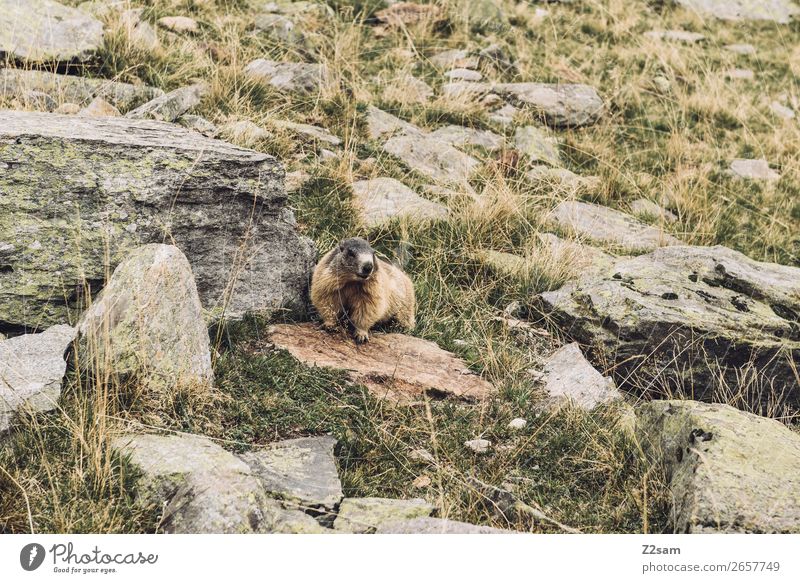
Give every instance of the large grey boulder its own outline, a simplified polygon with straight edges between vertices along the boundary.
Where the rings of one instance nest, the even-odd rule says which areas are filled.
[[[64,355],[74,338],[76,329],[65,325],[56,325],[39,334],[27,334],[7,339],[0,338],[0,435],[12,426],[16,412],[22,409],[37,412],[43,412],[55,409],[61,390],[62,383],[66,368]]]
[[[678,4],[704,15],[713,16],[720,19],[733,21],[744,20],[767,20],[785,24],[790,22],[794,16],[800,15],[800,8],[790,0],[676,0]]]
[[[273,157],[208,138],[178,126],[160,122],[119,118],[87,118],[41,113],[2,111],[0,115],[0,195],[4,209],[0,216],[0,266],[0,324],[43,326],[66,322],[71,308],[80,307],[81,291],[87,281],[95,292],[111,271],[133,247],[152,242],[172,241],[189,259],[203,305],[211,317],[236,317],[251,311],[269,311],[285,307],[304,308],[304,292],[314,257],[313,243],[298,235],[292,213],[287,209],[283,167]]]
[[[352,187],[363,222],[370,227],[379,226],[395,218],[403,218],[411,220],[425,220],[446,218],[449,212],[447,207],[424,198],[418,195],[402,183],[392,178],[382,177],[373,179],[354,182]]]
[[[325,515],[332,513],[342,499],[343,495],[333,452],[337,439],[328,436],[287,440],[272,444],[268,447],[243,454],[241,458],[250,468],[270,497],[281,500],[286,506]]]
[[[577,343],[570,343],[560,348],[548,358],[544,365],[545,385],[544,389],[546,394],[544,405],[547,408],[556,408],[569,402],[582,409],[592,410],[598,406],[621,398],[612,379],[605,377],[592,366],[584,357]]]
[[[267,533],[312,533],[325,531],[313,518],[302,512],[283,508],[280,503],[267,497],[258,479],[253,476],[247,464],[209,439],[194,435],[128,435],[115,438],[112,442],[112,448],[128,459],[141,473],[137,485],[137,497],[141,505],[162,509],[160,525],[163,532],[188,534]]]
[[[430,516],[434,510],[433,506],[422,499],[349,498],[345,498],[341,503],[333,526],[335,530],[351,533],[373,533],[383,522],[411,519]]]
[[[570,200],[559,203],[549,216],[550,220],[562,228],[594,241],[611,245],[626,251],[650,251],[663,245],[680,245],[681,241],[658,228],[643,223],[631,216],[616,210],[591,203]]]
[[[376,534],[510,534],[514,531],[503,530],[485,526],[481,526],[458,521],[440,518],[424,517],[411,519],[387,521],[380,524],[376,530]]]
[[[145,85],[136,85],[101,79],[94,79],[72,75],[62,75],[45,71],[7,68],[0,70],[0,96],[16,97],[31,91],[44,93],[60,103],[74,103],[80,105],[87,105],[98,97],[104,99],[122,111],[129,110],[164,94],[162,90]]]
[[[182,388],[205,392],[209,390],[213,381],[208,330],[202,318],[202,309],[190,265],[184,254],[175,245],[149,244],[135,250],[118,265],[106,286],[82,317],[78,327],[81,335],[81,365],[91,367],[99,378],[135,379],[139,390],[161,395],[174,395]]]
[[[699,400],[727,400],[735,389],[737,398],[766,413],[780,412],[785,405],[796,409],[800,403],[800,386],[796,380],[800,356],[800,268],[758,262],[725,247],[675,246],[662,248],[643,256],[620,259],[603,271],[590,273],[556,291],[543,293],[537,298],[541,309],[572,338],[598,351],[597,358],[607,363],[620,383],[649,392],[692,395]]]
[[[800,435],[777,421],[743,412],[726,405],[673,400],[648,403],[638,407],[636,425],[638,438],[651,458],[665,465],[673,500],[673,530],[682,533],[723,532],[728,533],[800,533]]]
[[[207,84],[196,84],[174,90],[164,95],[159,96],[129,112],[126,117],[133,119],[152,119],[160,121],[172,122],[199,104],[208,90]]]
[[[4,57],[33,63],[48,62],[84,61],[92,57],[103,42],[103,23],[86,13],[52,0],[0,0],[0,58]]]

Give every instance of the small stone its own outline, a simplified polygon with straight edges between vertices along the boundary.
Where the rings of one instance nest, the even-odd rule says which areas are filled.
[[[524,428],[527,424],[527,420],[523,418],[515,418],[508,423],[508,428],[515,430],[520,430]]]
[[[434,4],[419,4],[411,2],[397,2],[384,9],[375,12],[373,16],[377,22],[388,26],[402,28],[412,25],[423,23],[428,23],[432,25],[443,20],[443,13],[442,8]]]
[[[141,20],[142,9],[130,9],[123,12],[120,17],[120,24],[127,30],[130,41],[135,45],[141,49],[149,51],[155,50],[160,44],[156,31],[148,22]]]
[[[208,85],[201,83],[180,88],[158,97],[146,103],[126,114],[126,118],[137,119],[152,119],[160,121],[174,122],[178,118],[199,104],[208,91]]]
[[[621,394],[617,390],[612,379],[602,376],[584,357],[577,343],[571,343],[562,347],[549,357],[544,366],[546,399],[543,407],[549,409],[557,408],[567,402],[571,402],[581,409],[592,410],[598,406],[621,398]]]
[[[800,15],[800,8],[790,0],[675,0],[681,5],[702,15],[708,15],[724,20],[736,21],[743,20],[766,20],[784,24],[790,23],[793,16]]]
[[[416,126],[380,109],[370,105],[367,109],[366,124],[367,122],[368,135],[371,140],[379,140],[397,134],[422,134],[421,130]]]
[[[384,90],[383,95],[384,101],[400,103],[401,104],[423,104],[428,102],[433,97],[434,93],[433,89],[426,83],[422,80],[409,74],[407,74],[393,80]]]
[[[199,28],[197,21],[191,18],[184,16],[166,16],[157,20],[158,25],[166,29],[176,33],[193,33],[198,32]]]
[[[754,46],[750,44],[730,44],[723,47],[727,51],[742,55],[753,55],[757,52]]]
[[[277,120],[272,123],[278,127],[286,129],[309,140],[334,146],[340,146],[342,143],[341,139],[331,133],[326,129],[321,127],[281,120]]]
[[[482,148],[489,152],[493,152],[503,148],[505,141],[503,137],[489,130],[481,130],[453,125],[441,127],[430,134],[430,138],[435,138],[457,147],[474,146]]]
[[[435,463],[435,459],[432,453],[425,449],[418,448],[411,451],[409,455],[410,459],[420,461],[424,461],[428,463]]]
[[[297,171],[287,172],[285,179],[285,187],[288,194],[299,192],[303,187],[312,177],[309,173],[298,169]]]
[[[256,59],[247,65],[244,71],[246,76],[257,82],[265,84],[282,91],[302,93],[311,93],[320,91],[331,83],[327,67],[322,64],[291,62],[279,62],[263,59]]]
[[[388,521],[381,524],[376,531],[379,534],[505,534],[513,532],[489,527],[476,525],[447,519],[427,517],[405,520]]]
[[[262,140],[269,138],[271,134],[263,128],[248,120],[241,120],[239,121],[229,122],[223,125],[220,129],[220,134],[237,144],[244,146],[252,146]]]
[[[399,159],[409,167],[430,179],[446,185],[462,185],[468,183],[474,171],[480,166],[480,162],[471,156],[447,144],[443,143],[432,135],[408,134],[391,136],[383,145],[383,151]]]
[[[790,120],[796,117],[794,110],[784,105],[777,101],[773,101],[770,105],[770,109],[776,116],[786,120]]]
[[[755,74],[753,70],[747,69],[734,68],[726,71],[725,76],[727,79],[734,80],[744,80],[751,81],[755,79]]]
[[[471,55],[469,51],[465,49],[451,49],[435,54],[429,58],[431,64],[440,69],[450,69],[454,68],[473,69],[477,69],[479,65],[479,57]]]
[[[653,85],[657,92],[662,94],[666,94],[670,93],[671,89],[671,84],[669,80],[665,77],[661,76],[657,76],[653,78]]]
[[[475,439],[464,442],[464,446],[478,454],[487,454],[491,446],[491,441],[484,439]]]
[[[215,124],[200,116],[189,114],[184,114],[175,121],[184,127],[194,130],[207,137],[213,137],[217,135],[219,131]]]
[[[278,14],[268,14],[260,14],[256,16],[254,23],[256,29],[265,33],[275,40],[290,44],[301,44],[305,42],[305,37],[303,33],[298,30],[293,20],[285,16]]]
[[[779,173],[771,169],[767,161],[763,159],[735,159],[730,166],[730,170],[734,176],[745,179],[773,181],[777,181],[781,177]]]
[[[426,488],[431,485],[432,482],[430,477],[426,475],[421,475],[412,482],[412,486],[417,489],[422,489]]]
[[[510,104],[505,104],[505,105],[496,110],[489,116],[490,120],[502,126],[507,126],[513,124],[515,116],[519,113],[519,109]],[[484,99],[490,96],[487,95]],[[499,96],[496,97],[500,100]]]
[[[664,40],[674,42],[680,42],[692,44],[703,40],[706,38],[703,34],[690,32],[683,30],[652,30],[643,34],[647,37],[656,40]]]
[[[479,81],[483,78],[480,72],[463,68],[456,68],[458,69],[453,69],[445,73],[445,76],[449,79],[455,81]]]
[[[81,110],[77,115],[88,117],[120,117],[121,113],[118,109],[100,97],[96,97],[89,105]]]
[[[662,219],[670,223],[677,221],[677,218],[671,211],[664,209],[654,202],[644,198],[640,198],[631,203],[631,211],[637,215],[653,217]]]

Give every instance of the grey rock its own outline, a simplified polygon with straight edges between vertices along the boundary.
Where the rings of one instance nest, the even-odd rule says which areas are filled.
[[[330,146],[340,146],[342,143],[341,139],[331,133],[326,129],[321,127],[281,120],[272,122],[278,127],[286,129],[305,138],[315,142],[326,144]]]
[[[466,146],[474,146],[482,148],[487,151],[492,152],[502,149],[505,143],[505,139],[501,136],[489,130],[482,130],[454,125],[448,125],[440,128],[430,133],[430,137],[460,148]]]
[[[196,20],[185,16],[165,16],[157,20],[158,25],[172,32],[179,33],[194,33],[199,31],[199,26]]]
[[[80,111],[77,115],[88,117],[120,117],[121,113],[118,109],[100,97],[96,97],[92,102]]]
[[[330,84],[330,78],[326,65],[294,62],[279,62],[262,59],[257,59],[245,66],[245,74],[254,81],[265,84],[282,91],[304,93],[311,93],[320,91]]]
[[[675,533],[800,533],[800,436],[778,421],[743,412],[726,405],[673,400],[650,402],[637,409],[636,430],[640,441],[651,458],[666,467],[673,503],[672,519]]]
[[[632,251],[651,250],[663,245],[681,245],[680,241],[674,237],[665,233],[656,227],[647,225],[628,215],[619,211],[598,205],[576,201],[564,201],[557,206],[550,215],[551,219],[562,228],[573,231],[577,234],[598,242],[610,244]]]
[[[341,503],[333,526],[335,530],[351,533],[372,533],[382,524],[388,521],[405,520],[430,516],[434,510],[433,506],[422,499],[411,499],[407,500],[378,498],[345,498]]]
[[[149,51],[155,50],[160,44],[157,33],[150,23],[140,19],[144,9],[130,9],[122,12],[120,16],[120,23],[126,31],[131,43],[142,50]]]
[[[596,188],[599,184],[599,178],[592,176],[580,176],[567,169],[561,168],[554,168],[543,165],[537,165],[525,172],[524,176],[530,183],[539,185],[545,184],[549,187],[567,191],[592,190]]]
[[[742,80],[751,81],[755,79],[755,74],[753,70],[749,69],[734,68],[726,71],[725,74],[726,79],[733,80]]]
[[[507,428],[515,430],[520,430],[527,426],[527,420],[523,418],[514,418],[508,423]]]
[[[440,69],[464,68],[465,69],[477,69],[479,65],[479,56],[473,55],[466,49],[450,49],[435,54],[429,58],[431,64]]]
[[[272,38],[281,42],[295,45],[302,44],[305,40],[304,34],[297,28],[293,20],[283,15],[272,13],[257,14],[254,20],[254,25],[257,30],[265,33]]]
[[[497,123],[502,126],[507,126],[513,124],[515,116],[519,113],[519,109],[510,104],[506,104],[491,113],[489,118],[492,122]]]
[[[115,438],[111,447],[130,460],[142,473],[137,485],[137,499],[141,505],[163,508],[160,524],[164,532],[190,534],[264,533],[277,532],[319,532],[324,531],[313,518],[299,511],[286,510],[278,501],[268,499],[258,479],[253,476],[248,465],[207,438],[193,435],[128,435]]]
[[[176,395],[181,388],[189,388],[193,391],[209,391],[213,380],[209,335],[202,317],[202,309],[190,265],[184,254],[175,245],[149,244],[136,249],[116,267],[107,285],[83,315],[78,326],[80,334],[81,362],[90,364],[93,375],[102,378],[126,380],[134,377],[140,390],[161,395]]]
[[[795,118],[796,114],[794,110],[788,107],[777,101],[773,101],[770,105],[770,109],[776,116],[786,120],[790,120]]]
[[[298,235],[292,214],[286,207],[282,165],[270,156],[211,139],[169,123],[121,118],[86,118],[43,113],[0,111],[0,160],[8,166],[0,170],[0,192],[5,210],[0,216],[0,231],[18,244],[12,255],[0,257],[0,322],[18,325],[46,326],[67,321],[70,308],[79,308],[84,281],[95,291],[108,274],[134,247],[151,242],[172,241],[186,254],[196,278],[199,293],[209,317],[238,317],[253,311],[269,312],[282,307],[304,308],[304,292],[314,257],[313,244]]]
[[[550,409],[556,408],[568,402],[582,409],[590,411],[599,406],[621,398],[612,379],[602,376],[584,357],[577,343],[570,343],[560,348],[547,359],[544,366],[546,397],[544,407]]]
[[[446,519],[429,517],[404,520],[387,521],[378,526],[376,533],[381,534],[509,534],[513,532],[505,530]]]
[[[457,185],[467,183],[472,174],[480,164],[478,160],[459,150],[442,142],[429,134],[407,134],[390,137],[383,145],[383,151],[396,157],[406,164],[411,169],[435,181],[445,184]]]
[[[279,499],[287,506],[322,514],[332,513],[342,499],[343,495],[333,452],[336,441],[334,437],[322,436],[287,440],[273,444],[266,448],[242,454],[241,458],[250,468],[270,497]]]
[[[705,35],[683,30],[655,30],[644,33],[644,36],[656,40],[662,40],[692,44],[705,40]]]
[[[69,115],[73,115],[77,114],[81,111],[81,107],[79,105],[72,103],[65,103],[55,108],[54,113]]]
[[[248,120],[240,120],[226,123],[220,129],[220,135],[242,146],[253,146],[262,140],[267,139],[272,135],[267,130]]]
[[[529,107],[541,113],[549,125],[556,127],[578,127],[592,124],[599,120],[604,110],[603,101],[592,86],[577,84],[512,83],[492,85],[492,90],[500,94],[511,98],[519,105]]]
[[[379,140],[398,133],[405,134],[420,134],[423,132],[416,126],[382,110],[370,105],[367,109],[366,121],[367,125],[368,135],[371,140]]]
[[[724,20],[736,21],[741,20],[766,20],[786,24],[790,22],[794,16],[800,15],[800,8],[790,0],[675,0],[681,5],[702,15],[708,15]]]
[[[475,439],[464,442],[464,446],[471,450],[475,453],[479,454],[483,454],[488,453],[491,447],[491,441],[484,439]]]
[[[103,24],[89,14],[51,0],[0,0],[0,56],[32,63],[79,61],[86,61],[94,55],[103,42]]]
[[[191,109],[199,105],[208,88],[206,84],[197,84],[177,89],[154,99],[129,112],[126,116],[131,119],[150,119],[168,122],[174,121]]]
[[[56,325],[39,334],[27,334],[7,339],[0,339],[0,434],[9,430],[13,423],[16,412],[23,409],[35,412],[45,412],[55,409],[61,392],[62,381],[66,370],[64,355],[75,337],[75,329],[65,325]]]
[[[483,77],[481,73],[474,70],[462,68],[456,68],[448,71],[444,74],[449,80],[474,82],[475,81],[480,81]]]
[[[753,45],[749,44],[730,44],[723,47],[727,51],[742,55],[753,55],[756,53],[756,49]]]
[[[403,218],[417,221],[446,218],[449,213],[447,207],[420,197],[409,188],[395,179],[386,177],[354,182],[353,191],[361,213],[363,222],[370,227],[381,225],[395,218]]]
[[[656,203],[647,199],[641,198],[631,202],[631,211],[637,215],[649,217],[654,217],[671,223],[677,221],[677,217],[670,211],[662,208]]]
[[[604,271],[590,274],[555,291],[539,294],[540,308],[570,337],[586,346],[592,346],[600,360],[613,371],[615,378],[628,387],[647,387],[654,392],[665,386],[674,395],[686,394],[700,400],[729,399],[731,387],[737,387],[737,400],[763,412],[779,412],[800,404],[796,372],[800,356],[800,330],[797,323],[800,310],[800,268],[758,262],[725,247],[674,246],[661,248],[649,254],[633,258],[621,258]],[[757,383],[742,382],[754,374],[758,374]]]
[[[200,116],[191,114],[184,114],[175,121],[182,126],[195,131],[207,137],[215,137],[219,132],[219,130],[215,124]]]
[[[767,161],[763,159],[737,159],[731,162],[730,171],[735,177],[753,180],[778,181],[781,177],[779,173],[771,169]]]
[[[557,139],[543,130],[533,126],[519,127],[515,130],[514,139],[515,148],[521,153],[525,155],[530,162],[542,162],[556,167],[561,166],[561,161],[559,152]]]
[[[537,237],[539,241],[540,253],[549,254],[556,265],[567,265],[574,273],[575,277],[590,273],[600,273],[612,266],[616,259],[614,256],[599,249],[573,240],[566,240],[550,233],[539,233]]]
[[[36,91],[46,93],[58,102],[68,102],[86,106],[97,97],[101,97],[119,109],[125,111],[165,94],[159,89],[143,85],[135,85],[100,79],[92,79],[70,75],[61,75],[44,71],[6,68],[0,70],[0,96],[13,96],[20,95],[27,91]]]

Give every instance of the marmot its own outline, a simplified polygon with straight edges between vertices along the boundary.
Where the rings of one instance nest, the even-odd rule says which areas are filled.
[[[394,319],[404,328],[411,329],[415,327],[415,296],[412,282],[401,269],[376,257],[374,249],[363,238],[351,238],[343,241],[323,257],[314,270],[310,292],[312,303],[322,319],[323,328],[334,329],[343,315],[354,326],[354,340],[360,344],[369,341],[369,331],[374,325]]]

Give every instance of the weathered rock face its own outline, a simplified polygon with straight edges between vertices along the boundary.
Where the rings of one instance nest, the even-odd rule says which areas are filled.
[[[765,413],[800,405],[800,389],[796,372],[800,358],[800,269],[755,261],[724,247],[664,247],[644,256],[621,259],[604,271],[586,276],[555,291],[542,294],[538,297],[542,311],[550,315],[569,336],[600,351],[621,383],[655,393],[687,394],[701,400],[720,400],[729,398],[731,393]]]
[[[103,23],[86,13],[51,0],[0,0],[0,57],[4,56],[29,62],[59,62],[76,60],[83,61],[91,57],[103,42]]]
[[[556,408],[569,401],[581,409],[592,410],[598,406],[612,401],[621,397],[614,384],[613,380],[600,374],[584,357],[577,343],[571,343],[562,347],[549,357],[544,366],[546,399],[544,405],[548,408]]]
[[[49,411],[55,408],[61,392],[62,381],[66,370],[64,355],[74,338],[76,329],[65,325],[56,325],[39,334],[28,334],[8,339],[0,339],[0,435],[12,426],[15,413],[24,407],[35,412]]]
[[[130,461],[142,472],[137,494],[141,503],[164,508],[160,524],[164,532],[189,534],[218,533],[320,532],[324,530],[313,518],[302,512],[284,509],[278,501],[267,498],[261,485],[245,462],[206,438],[192,435],[123,435],[112,441],[112,447],[124,456],[130,456]]]
[[[638,407],[636,425],[639,438],[648,453],[657,461],[665,464],[674,502],[673,517],[674,531],[684,533],[715,532],[737,533],[800,533],[800,436],[777,421],[742,412],[726,405],[700,403],[693,401],[655,401]]]
[[[430,137],[438,139],[445,143],[458,147],[473,146],[485,149],[486,151],[493,152],[503,148],[505,141],[503,137],[489,130],[482,130],[454,125],[448,125],[431,132]]]
[[[135,85],[100,79],[92,79],[70,75],[61,75],[44,71],[6,68],[0,70],[0,96],[19,96],[28,91],[35,91],[45,93],[57,101],[83,105],[87,105],[98,96],[123,111],[129,110],[164,94],[162,90],[144,85]]]
[[[407,500],[375,498],[345,498],[341,504],[334,525],[335,530],[351,533],[372,533],[383,523],[388,521],[407,520],[424,517],[429,517],[435,508],[422,499],[413,499]]]
[[[626,214],[603,206],[577,201],[563,201],[551,212],[550,219],[561,227],[573,231],[578,235],[583,236],[595,241],[614,245],[628,251],[652,250],[663,245],[680,245],[681,241],[656,227],[649,226]]]
[[[149,242],[173,241],[186,255],[192,267],[204,308],[214,316],[237,317],[248,311],[267,311],[284,306],[301,307],[314,256],[313,244],[297,235],[293,216],[285,206],[282,166],[272,157],[204,137],[196,132],[161,122],[115,118],[80,118],[54,114],[0,111],[0,249],[0,324],[34,327],[66,322],[70,308],[79,305],[83,281],[89,281],[94,291],[131,249]]]
[[[414,193],[411,189],[394,179],[385,177],[355,182],[352,186],[364,223],[371,227],[383,224],[394,218],[404,218],[412,220],[439,219],[448,217],[448,209],[442,205],[426,199]]]
[[[259,480],[269,496],[280,500],[287,506],[324,515],[332,512],[342,499],[343,495],[333,452],[336,442],[336,438],[324,436],[294,439],[278,442],[270,447],[243,454],[241,457]]]
[[[379,534],[510,534],[514,532],[484,526],[480,526],[452,520],[439,518],[424,517],[404,520],[397,520],[384,522],[379,525],[376,531]]]
[[[480,164],[476,159],[446,144],[432,135],[414,133],[394,136],[388,139],[383,146],[383,150],[387,153],[397,157],[412,169],[427,177],[444,184],[466,184],[472,174]]]
[[[116,268],[106,287],[83,315],[78,327],[81,337],[82,356],[80,360],[83,366],[90,366],[103,378],[134,378],[142,390],[174,394],[180,386],[192,387],[196,390],[208,390],[213,382],[209,336],[202,317],[202,310],[191,268],[186,258],[176,246],[151,244],[137,249]]]
[[[710,15],[725,20],[768,20],[780,23],[789,23],[793,16],[800,14],[800,8],[790,0],[677,0],[678,4],[704,15]]]
[[[310,365],[338,368],[346,367],[355,381],[362,383],[377,397],[402,402],[409,402],[427,392],[433,395],[450,396],[468,400],[480,400],[490,397],[495,391],[494,387],[471,372],[461,360],[428,341],[401,334],[373,334],[368,344],[359,346],[342,334],[330,334],[310,324],[278,325],[272,328],[270,338],[276,347],[288,350],[294,357]]]

